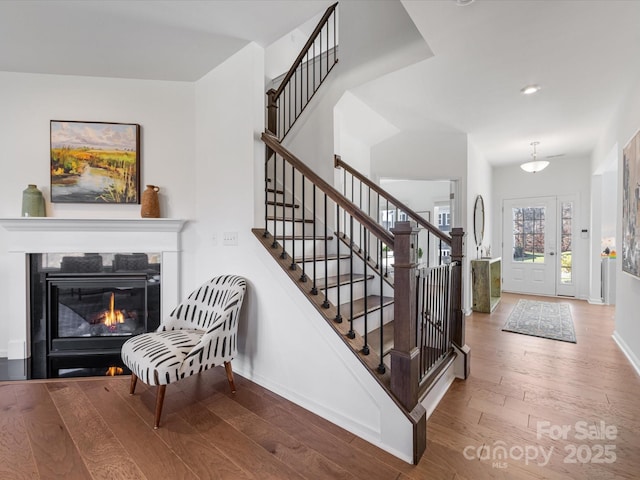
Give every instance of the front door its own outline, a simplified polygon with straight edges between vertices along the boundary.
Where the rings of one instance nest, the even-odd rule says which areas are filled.
[[[540,197],[509,200],[504,200],[503,221],[503,256],[502,260],[503,276],[503,290],[518,293],[546,295],[556,295],[557,258],[556,217],[556,197]]]

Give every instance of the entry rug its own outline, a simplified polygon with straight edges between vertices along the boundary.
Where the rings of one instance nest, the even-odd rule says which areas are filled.
[[[568,303],[555,303],[520,299],[510,315],[502,330],[504,331],[528,335],[568,342],[576,343],[576,339],[574,327]]]

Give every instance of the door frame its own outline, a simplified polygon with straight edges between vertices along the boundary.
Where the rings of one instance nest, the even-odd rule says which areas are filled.
[[[553,246],[554,255],[550,256],[548,252],[546,238],[545,242],[545,261],[553,259],[554,265],[554,284],[553,293],[521,292],[516,293],[543,295],[577,297],[577,277],[576,272],[581,269],[576,267],[576,250],[579,245],[577,234],[578,210],[579,195],[575,194],[566,194],[564,195],[548,195],[536,197],[503,198],[501,208],[502,214],[501,225],[502,235],[501,239],[502,253],[502,283],[504,287],[505,269],[509,262],[507,257],[512,255],[505,243],[507,232],[505,228],[507,210],[506,206],[508,202],[528,201],[543,200],[548,201],[552,199],[555,210],[555,236]],[[562,283],[561,278],[562,246],[562,229],[561,206],[563,202],[572,202],[571,231],[572,273],[570,283]]]

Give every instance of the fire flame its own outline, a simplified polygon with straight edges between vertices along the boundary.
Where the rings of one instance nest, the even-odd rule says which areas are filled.
[[[103,324],[111,329],[115,329],[116,325],[119,323],[124,323],[124,316],[123,312],[114,308],[115,298],[114,293],[111,293],[110,302],[110,307],[109,311],[105,312]]]
[[[120,375],[123,373],[123,369],[120,367],[112,366],[110,367],[109,367],[105,374],[107,376],[113,376]]]

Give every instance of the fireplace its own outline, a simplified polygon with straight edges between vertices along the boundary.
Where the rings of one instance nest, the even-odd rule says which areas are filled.
[[[105,273],[101,275],[89,274],[53,274],[47,275],[48,310],[47,314],[49,337],[48,349],[51,355],[94,350],[119,349],[124,341],[130,337],[157,328],[159,323],[157,318],[149,318],[148,310],[153,313],[153,307],[148,309],[147,290],[148,276],[133,273],[125,275]]]
[[[120,359],[120,350],[123,343],[132,336],[157,329],[160,323],[160,295],[161,281],[159,255],[151,253],[139,253],[61,254],[30,254],[32,357],[32,378],[50,378],[54,377],[111,374],[115,371],[119,373],[127,373]]]
[[[12,362],[11,379],[46,378],[46,367],[42,367],[42,358],[47,358],[46,324],[45,313],[48,307],[44,301],[38,302],[34,298],[45,299],[47,288],[43,276],[48,273],[68,273],[67,269],[74,260],[62,267],[62,257],[93,257],[92,252],[114,252],[104,256],[102,264],[105,270],[113,272],[113,263],[117,254],[126,255],[125,263],[117,263],[117,271],[135,270],[141,259],[132,252],[155,252],[147,258],[150,265],[161,264],[161,272],[156,282],[152,275],[148,278],[147,295],[160,295],[160,318],[170,312],[181,300],[181,232],[187,221],[183,219],[169,218],[138,218],[136,212],[129,218],[84,218],[34,217],[0,218],[0,230],[2,238],[0,251],[4,277],[11,280],[4,283],[0,295],[5,313],[0,330],[0,356],[24,362]],[[33,256],[41,254],[58,257],[47,266],[35,271]],[[59,364],[73,368],[72,355],[55,358]],[[96,363],[101,369],[95,373],[101,375],[104,362],[95,355]],[[91,357],[85,356],[84,364],[92,364]],[[90,265],[95,259],[79,260]],[[63,375],[61,368],[55,375]]]

